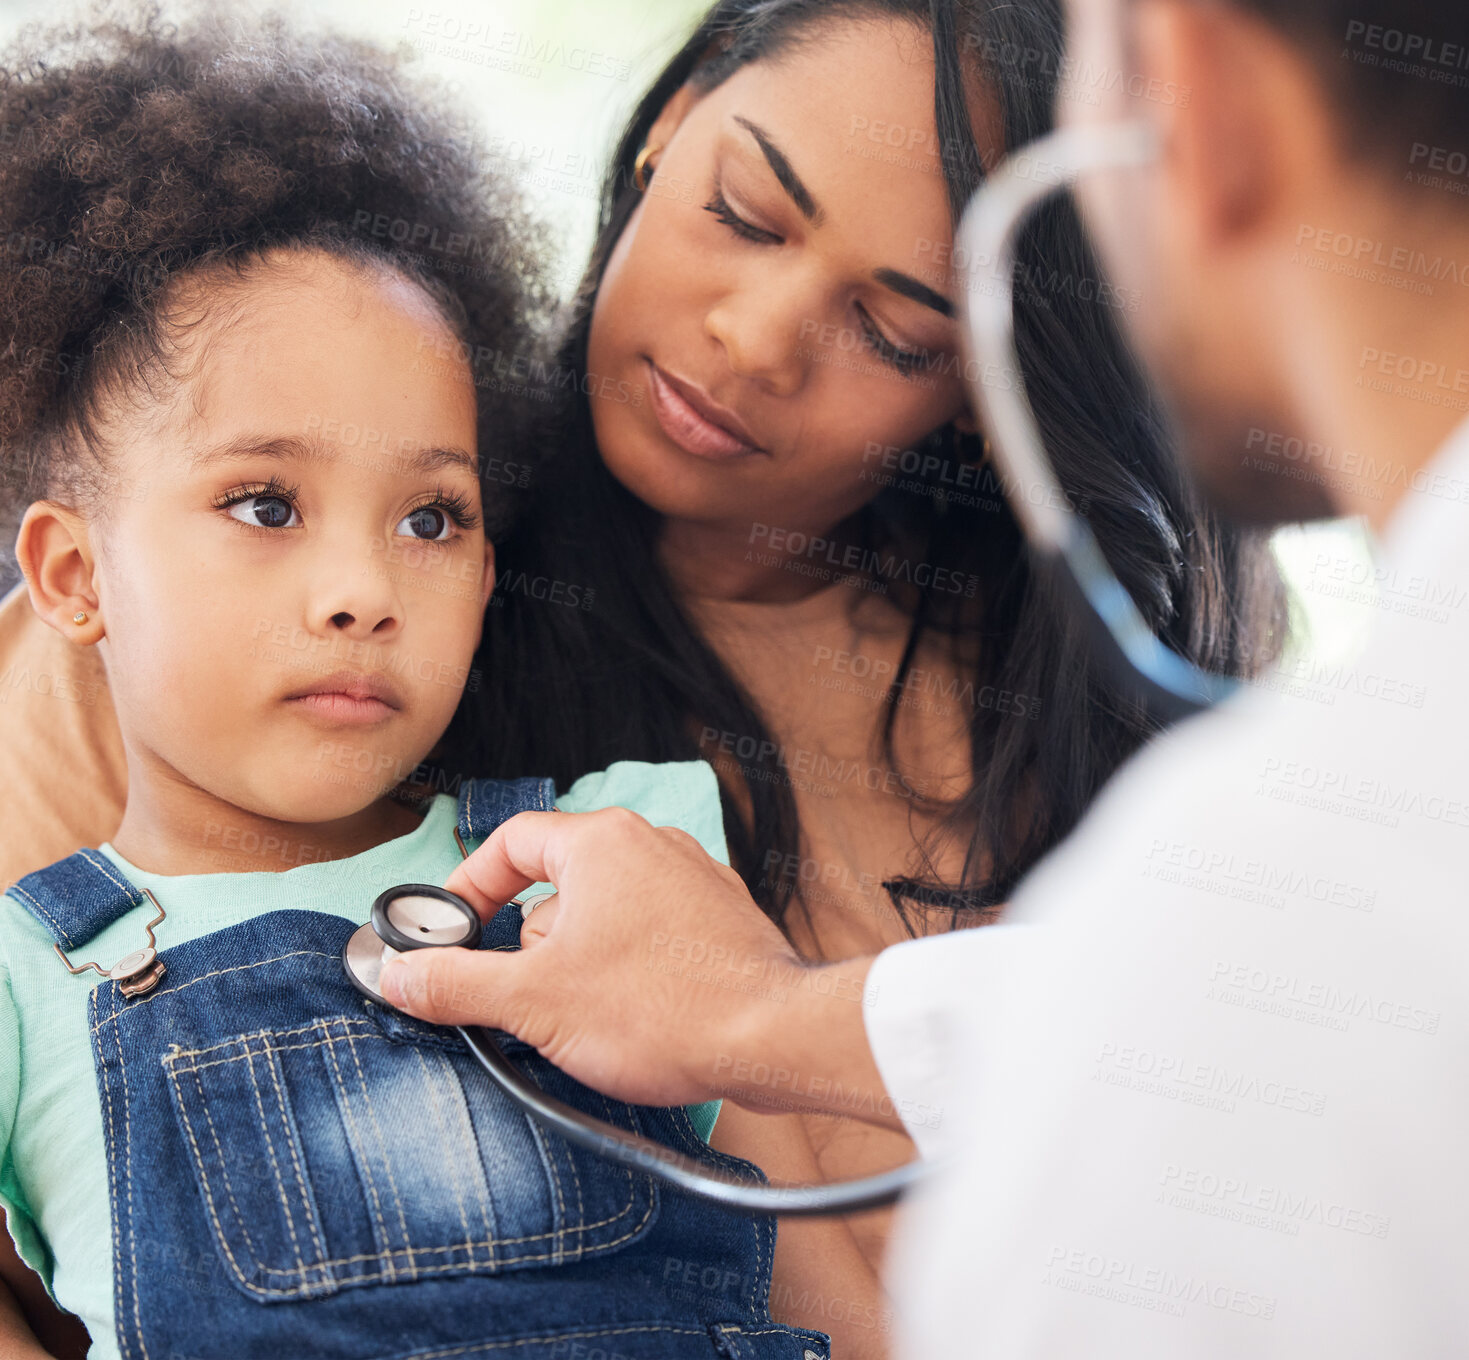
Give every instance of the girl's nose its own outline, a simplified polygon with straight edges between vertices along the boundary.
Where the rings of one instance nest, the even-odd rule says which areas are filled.
[[[385,553],[374,552],[354,566],[338,560],[324,564],[324,573],[310,607],[313,626],[324,634],[334,630],[357,640],[384,641],[400,628],[404,618],[401,592],[397,576],[405,570],[402,564],[395,566]]]

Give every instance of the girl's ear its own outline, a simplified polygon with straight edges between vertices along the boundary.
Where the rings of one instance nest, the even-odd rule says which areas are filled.
[[[952,422],[960,433],[968,435],[978,435],[980,432],[977,418],[971,407],[967,403]]]
[[[53,501],[34,501],[25,512],[16,540],[15,556],[25,579],[33,611],[68,641],[88,646],[98,643],[105,631],[94,581],[96,565],[85,520],[72,510]]]

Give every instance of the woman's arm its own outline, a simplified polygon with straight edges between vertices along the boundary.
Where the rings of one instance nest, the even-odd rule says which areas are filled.
[[[12,1360],[84,1360],[90,1345],[90,1338],[79,1320],[55,1307],[41,1282],[19,1259],[5,1225],[4,1211],[0,1209],[0,1355]]]
[[[15,1360],[52,1360],[48,1352],[44,1349],[27,1323],[13,1294],[4,1282],[0,1279],[0,1353]]]
[[[885,1360],[889,1353],[891,1311],[879,1279],[864,1256],[845,1218],[786,1218],[779,1222],[770,1294],[770,1312],[777,1322],[829,1333],[835,1360]],[[720,1151],[754,1162],[773,1180],[814,1184],[825,1179],[800,1116],[753,1113],[727,1101],[721,1110],[710,1144]]]

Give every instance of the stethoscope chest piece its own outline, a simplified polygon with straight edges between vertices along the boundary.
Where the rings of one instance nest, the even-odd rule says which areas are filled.
[[[348,979],[357,990],[372,1001],[389,1007],[378,987],[382,963],[399,954],[417,949],[459,946],[472,949],[478,947],[482,925],[473,908],[463,898],[438,886],[410,883],[388,888],[373,901],[370,920],[353,932],[344,945],[342,957]]]

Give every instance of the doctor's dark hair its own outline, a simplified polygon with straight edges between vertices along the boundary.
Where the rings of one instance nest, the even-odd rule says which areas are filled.
[[[1347,135],[1345,144],[1370,156],[1405,184],[1416,149],[1450,154],[1469,151],[1469,16],[1463,0],[1230,0],[1238,7],[1261,16],[1295,42],[1312,60],[1333,100]]]
[[[163,22],[158,5],[141,6],[124,18],[113,3],[85,27],[27,28],[0,58],[0,524],[9,567],[19,518],[32,500],[54,498],[101,519],[116,487],[100,419],[108,406],[168,377],[177,327],[171,306],[179,280],[207,279],[211,297],[230,298],[270,252],[319,250],[362,268],[394,270],[427,292],[475,366],[480,433],[523,450],[530,420],[507,385],[480,376],[476,360],[526,347],[528,329],[550,308],[540,239],[510,188],[493,178],[438,87],[407,83],[397,58],[371,45],[327,36],[294,37],[281,20],[207,16],[181,27]],[[484,485],[486,531],[497,534],[525,492],[497,481]]]
[[[563,782],[619,758],[686,760],[700,755],[700,735],[712,732],[739,763],[748,815],[726,785],[726,824],[733,862],[766,912],[779,923],[799,893],[800,837],[789,774],[755,704],[694,626],[657,557],[658,515],[612,479],[597,451],[589,402],[579,397],[567,413],[554,496],[507,546],[502,561],[527,574],[595,586],[595,606],[583,613],[506,599],[488,619],[481,664],[489,680],[481,748],[492,774],[544,769]],[[1033,569],[1014,516],[997,498],[963,507],[931,473],[928,494],[885,489],[860,514],[862,545],[978,579],[977,598],[894,586],[888,592],[913,619],[906,650],[888,695],[887,758],[891,760],[897,705],[922,639],[960,638],[980,655],[963,663],[973,787],[947,817],[972,848],[959,882],[939,882],[928,856],[914,874],[885,885],[905,923],[909,904],[980,910],[1006,899],[1019,876],[1072,829],[1103,782],[1156,728],[1092,663],[1083,632],[1059,586]],[[1129,363],[1110,306],[1081,284],[1098,276],[1072,209],[1061,204],[1039,215],[1022,248],[1018,333],[1027,384],[1065,488],[1086,510],[1104,550],[1150,623],[1183,654],[1218,672],[1250,674],[1272,655],[1284,632],[1283,595],[1264,538],[1231,532],[1204,510],[1177,473],[1157,411]],[[798,41],[818,42],[829,25],[884,19],[908,21],[931,34],[937,63],[935,104],[940,150],[955,219],[983,177],[965,100],[967,79],[986,79],[1000,95],[1005,144],[1011,148],[1051,129],[1054,84],[1042,75],[1060,67],[1062,25],[1057,0],[726,0],[714,6],[645,95],[618,142],[603,188],[601,229],[558,356],[561,369],[584,378],[593,305],[607,262],[639,199],[632,167],[659,112],[686,81],[706,92],[750,64],[779,57]],[[914,451],[919,468],[982,462],[980,442],[945,425]],[[502,723],[499,715],[531,710],[550,695],[558,712],[555,726]],[[1023,715],[980,698],[1005,692],[1024,699]],[[1043,62],[1010,60],[1011,52],[1050,54]]]

